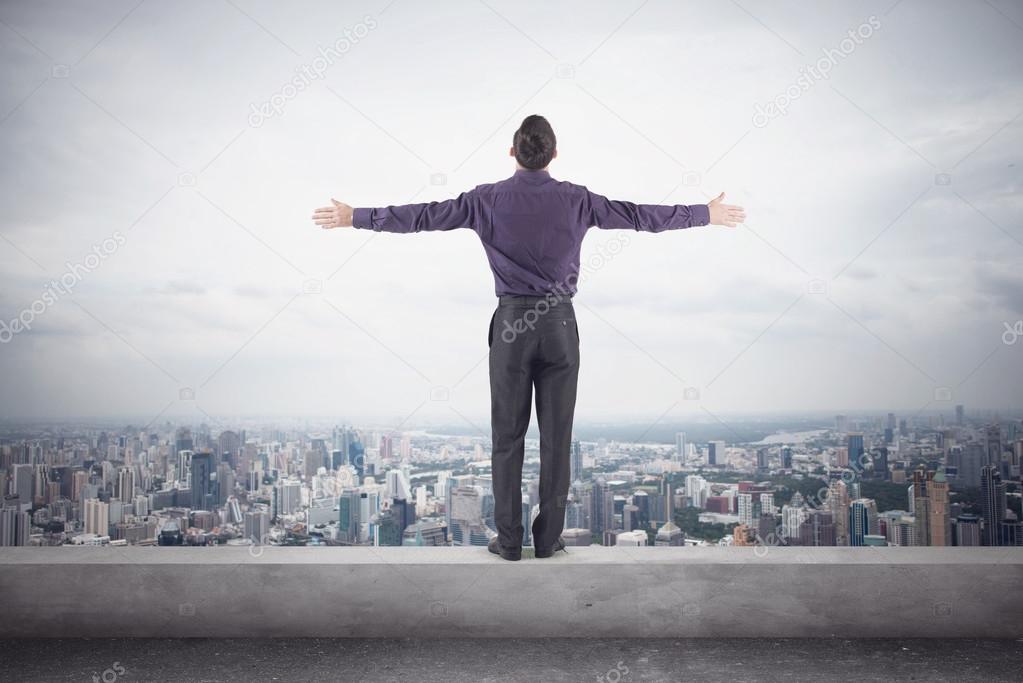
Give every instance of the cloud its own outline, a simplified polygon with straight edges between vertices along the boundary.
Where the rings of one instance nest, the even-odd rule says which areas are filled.
[[[452,387],[459,412],[485,421],[489,412],[485,331],[494,304],[493,281],[477,237],[470,231],[400,236],[314,228],[308,214],[334,197],[362,206],[440,200],[511,174],[508,143],[518,118],[535,111],[548,115],[558,130],[560,151],[551,173],[616,198],[645,202],[701,203],[720,190],[748,209],[749,224],[734,230],[709,227],[652,235],[629,233],[629,247],[582,282],[577,302],[584,347],[579,414],[659,415],[679,397],[680,380],[713,384],[714,409],[728,411],[883,405],[919,409],[938,382],[959,387],[956,399],[977,407],[1020,404],[1023,367],[1011,353],[998,353],[969,376],[999,341],[1003,323],[1023,317],[1021,147],[1023,140],[1023,59],[1016,29],[985,3],[898,3],[875,34],[768,126],[753,128],[753,109],[799,77],[799,69],[877,10],[842,4],[752,9],[758,20],[728,4],[702,8],[650,2],[634,14],[609,1],[585,14],[533,2],[500,8],[518,30],[483,6],[348,5],[289,14],[267,5],[247,9],[259,23],[223,3],[173,10],[146,2],[118,25],[126,9],[12,5],[2,19],[19,30],[0,43],[0,206],[0,314],[8,320],[39,296],[45,283],[117,230],[128,240],[27,332],[0,348],[0,406],[7,416],[159,412],[183,384],[200,386],[203,409],[219,414],[270,413],[408,416],[433,384]],[[257,129],[248,124],[252,104],[282,90],[299,68],[368,13],[379,25],[315,83]],[[592,230],[583,245],[584,260],[614,235]]]

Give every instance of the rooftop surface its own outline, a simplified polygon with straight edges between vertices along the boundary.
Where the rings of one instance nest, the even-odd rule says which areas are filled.
[[[355,681],[479,682],[484,681],[606,681],[610,683],[649,681],[976,681],[1018,681],[1023,640],[785,639],[549,639],[535,640],[507,639],[408,640],[400,639],[309,639],[148,639],[0,640],[0,679],[7,681],[164,681],[168,682]]]

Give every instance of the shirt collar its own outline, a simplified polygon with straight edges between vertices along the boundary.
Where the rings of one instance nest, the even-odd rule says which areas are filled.
[[[515,172],[513,177],[531,183],[538,184],[546,181],[550,179],[549,171],[543,170],[517,169]]]

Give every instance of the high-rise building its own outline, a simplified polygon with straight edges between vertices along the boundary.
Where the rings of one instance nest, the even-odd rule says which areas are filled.
[[[393,509],[384,507],[373,519],[374,535],[374,545],[379,546],[398,546],[402,545],[403,535],[404,530],[400,528],[400,522],[396,513]]]
[[[878,524],[876,504],[873,499],[858,498],[850,503],[849,510],[849,546],[863,546],[867,544],[864,537],[868,535],[877,535],[879,529]]]
[[[296,479],[288,479],[278,482],[274,489],[277,497],[277,515],[290,515],[295,513],[301,506],[301,482]]]
[[[791,447],[781,447],[781,463],[783,469],[792,469],[792,451]]]
[[[214,468],[214,457],[212,453],[194,453],[191,459],[190,468],[191,510],[211,510],[215,507],[214,503],[216,494],[215,488],[216,482],[213,476]]]
[[[249,540],[255,545],[261,545],[266,543],[268,538],[270,521],[268,509],[261,507],[244,512],[244,538]]]
[[[1000,525],[1004,521],[1006,505],[1006,489],[997,465],[989,464],[981,468],[981,509],[984,526],[982,533],[982,541],[985,546],[999,546],[999,533]]]
[[[359,489],[349,488],[342,490],[338,500],[339,510],[339,541],[346,544],[357,544],[359,540],[361,502]]]
[[[133,467],[121,467],[118,471],[118,478],[117,497],[121,502],[129,503],[133,501],[135,488],[135,472]]]
[[[828,510],[831,514],[835,528],[835,546],[849,546],[849,499],[848,488],[842,480],[838,479],[831,482],[828,489],[828,496],[826,500]]]
[[[955,406],[956,424],[960,426],[964,424],[964,406],[961,404]]]
[[[724,441],[717,440],[719,441],[710,441],[708,444],[708,465],[713,466],[727,464],[726,451],[726,445]]]
[[[848,461],[851,467],[860,472],[866,464],[863,458],[864,452],[864,435],[861,433],[849,433],[847,436],[847,441]]]
[[[831,547],[836,546],[836,529],[833,516],[831,512],[822,510],[816,510],[812,516],[814,532],[814,545],[824,547]]]
[[[962,514],[957,517],[955,527],[955,541],[957,546],[969,547],[980,546],[982,542],[981,524],[980,523],[981,518],[976,515],[970,514]]]
[[[987,456],[986,464],[995,465],[1001,472],[1002,452],[1001,427],[997,424],[993,424],[985,427],[985,444]]]
[[[489,540],[489,531],[484,522],[483,500],[485,493],[481,486],[460,486],[450,491],[451,502],[450,519],[450,531],[454,545],[486,545]]]
[[[570,482],[580,481],[582,476],[583,466],[581,444],[579,440],[574,440],[572,443],[570,466]]]
[[[594,533],[601,534],[605,531],[614,529],[614,498],[613,493],[603,478],[601,478],[594,482],[592,489],[592,510],[590,515],[591,523],[591,529]]]
[[[675,450],[673,456],[673,458],[676,462],[684,464],[686,459],[687,452],[686,436],[686,432],[677,432],[675,436]]]
[[[710,491],[709,483],[699,475],[687,475],[685,481],[685,493],[689,506],[703,509],[706,504]]]
[[[84,517],[85,525],[85,533],[91,533],[101,536],[105,536],[109,535],[109,504],[96,499],[89,499],[85,501]]]
[[[888,447],[880,446],[871,449],[872,474],[874,478],[885,480],[890,480],[890,473],[888,463]]]
[[[2,506],[0,510],[0,546],[27,546],[30,534],[31,524],[30,513],[22,510],[15,506]]]
[[[918,469],[913,472],[913,483],[909,490],[911,491],[911,507],[915,520],[915,541],[919,546],[951,546],[951,534],[948,485],[943,468],[936,471],[926,471]]]

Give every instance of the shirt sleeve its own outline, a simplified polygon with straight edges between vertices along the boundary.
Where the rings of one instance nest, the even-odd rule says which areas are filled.
[[[459,228],[476,228],[477,204],[476,190],[470,190],[453,199],[435,202],[391,206],[376,208],[356,207],[353,212],[353,226],[358,228],[397,233],[407,233],[425,231],[444,231]]]
[[[709,209],[706,204],[688,205],[664,205],[638,204],[626,201],[614,200],[586,190],[586,203],[590,226],[606,229],[633,229],[637,231],[653,232],[707,225],[709,221]]]

